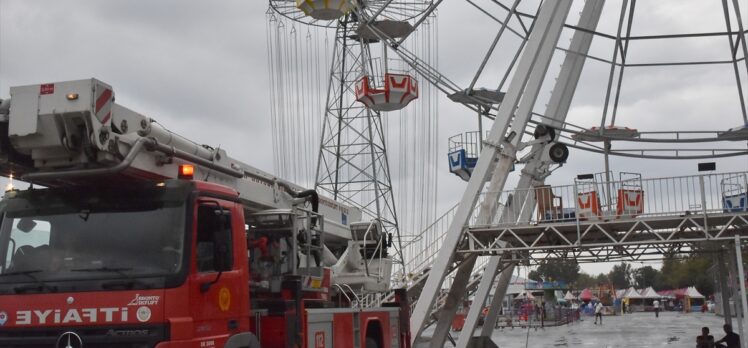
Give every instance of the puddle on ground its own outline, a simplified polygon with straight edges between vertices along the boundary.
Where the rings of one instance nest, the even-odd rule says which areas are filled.
[[[568,346],[567,342],[565,337],[562,337],[554,343],[554,347],[564,347]]]
[[[679,337],[673,336],[667,338],[667,344],[671,344],[671,343],[679,341]]]

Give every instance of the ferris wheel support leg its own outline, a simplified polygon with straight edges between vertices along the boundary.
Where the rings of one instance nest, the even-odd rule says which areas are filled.
[[[729,303],[729,292],[727,278],[727,270],[725,264],[725,257],[723,252],[719,252],[716,257],[718,265],[717,272],[718,270],[718,281],[720,289],[720,293],[722,308],[722,312],[725,324],[732,325],[731,309]]]
[[[743,312],[742,301],[740,298],[742,293],[739,292],[740,288],[739,282],[738,271],[736,262],[737,260],[736,249],[728,249],[727,263],[729,268],[729,280],[730,288],[735,309],[735,315],[737,322],[737,326],[740,336],[743,337],[743,318],[745,314]],[[742,340],[741,347],[745,347],[746,340]],[[736,235],[737,239],[739,242],[739,236]]]
[[[521,102],[533,105],[537,99],[542,79],[528,83],[532,74],[538,73],[543,77],[547,71],[555,47],[572,3],[570,0],[545,1],[541,8],[534,27],[503,101],[486,142],[491,145],[484,147],[450,226],[446,233],[444,241],[411,317],[411,337],[414,342],[419,340],[448,270],[454,259],[454,255],[463,235],[463,229],[468,223],[485,182],[488,177],[495,158],[501,153],[499,162],[493,174],[499,176],[499,192],[503,187],[514,160],[515,152],[531,114],[515,113]],[[505,137],[511,123],[514,136]]]
[[[510,262],[508,266],[501,271],[488,313],[484,321],[484,324],[481,330],[481,336],[486,337],[491,337],[496,325],[498,316],[501,311],[503,305],[503,301],[505,297],[515,268],[517,264],[516,262]]]
[[[477,255],[469,255],[458,267],[444,304],[438,314],[438,320],[432,337],[428,345],[433,348],[438,348],[443,347],[448,335],[457,310],[460,303],[465,297],[465,293],[473,270],[477,259]]]
[[[467,348],[471,340],[481,314],[501,264],[502,258],[499,256],[492,256],[484,270],[481,281],[475,294],[463,327],[457,342],[456,348]]]
[[[570,50],[579,54],[566,54],[560,73],[545,114],[552,115],[550,126],[559,127],[564,123],[580,76],[594,35],[578,30],[571,39]],[[531,217],[535,203],[535,196],[530,190],[534,183],[543,184],[548,165],[548,156],[543,149],[548,144],[534,144],[532,152],[536,154],[523,170],[515,192],[520,195],[512,197],[512,204],[506,207],[505,211],[502,215],[502,221],[507,222],[512,218],[527,222]],[[483,326],[481,336],[490,337],[494,329],[497,317],[501,309],[503,298],[506,293],[516,263],[511,263],[501,274],[494,293],[494,298]],[[604,5],[602,0],[586,1],[577,26],[595,31]]]
[[[746,296],[745,278],[742,254],[742,251],[740,235],[735,235],[735,253],[736,259],[739,288],[741,307],[744,319],[748,312],[748,304]],[[748,347],[748,340],[744,339],[741,343],[743,348]],[[740,334],[742,338],[744,334],[744,324],[740,326]]]
[[[556,127],[562,126],[568,114],[569,108],[593,38],[592,34],[582,31],[576,31],[572,38],[569,51],[578,54],[567,54],[565,58],[545,114],[552,115],[551,126]],[[510,205],[506,206],[501,218],[504,223],[510,219],[519,217],[519,221],[528,221],[533,213],[535,204],[535,196],[530,190],[534,183],[543,184],[548,165],[548,156],[544,150],[545,144],[534,144],[532,151],[535,155],[522,172]],[[491,337],[507,291],[513,273],[517,263],[512,261],[501,273],[497,282],[490,308],[481,331],[481,337]],[[604,4],[604,0],[590,0],[585,3],[578,23],[579,27],[594,31],[598,25]]]
[[[572,37],[569,49],[562,64],[556,84],[553,89],[545,113],[550,116],[549,125],[556,128],[562,127],[568,114],[569,109],[591,45],[593,34],[585,31],[576,31]],[[511,205],[506,206],[505,211],[502,215],[502,222],[517,222],[508,220],[512,218],[522,221],[529,221],[534,210],[535,204],[535,194],[530,189],[535,185],[542,185],[547,175],[550,161],[546,148],[548,143],[539,143],[533,145],[530,152],[534,154],[522,170],[515,192],[522,195],[513,197]],[[585,2],[577,26],[592,31],[596,30],[605,3],[604,0],[590,0]]]

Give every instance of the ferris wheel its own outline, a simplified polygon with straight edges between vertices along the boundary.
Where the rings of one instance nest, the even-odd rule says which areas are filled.
[[[638,30],[635,17],[652,12],[650,4],[622,1],[599,10],[608,24],[589,29],[581,22],[566,21],[560,35],[570,38],[574,33],[582,31],[601,44],[585,48],[584,58],[599,87],[594,92],[600,95],[595,115],[577,118],[570,106],[553,112],[566,114],[561,119],[533,105],[527,111],[530,115],[524,132],[537,139],[549,137],[554,141],[548,146],[525,146],[512,167],[525,165],[533,159],[532,153],[542,150],[547,174],[570,161],[570,149],[603,155],[602,165],[606,181],[610,181],[611,158],[696,160],[745,156],[746,120],[746,46],[740,36],[745,34],[739,4],[725,4],[715,19],[720,25],[701,32],[674,33]],[[430,87],[477,115],[477,130],[458,134],[448,139],[449,170],[463,180],[469,181],[485,142],[486,132],[483,125],[494,121],[508,91],[510,81],[521,63],[521,57],[540,14],[540,3],[535,1],[468,1],[461,6],[473,9],[477,15],[496,25],[495,34],[482,37],[489,48],[475,62],[476,72],[462,84],[442,73],[428,54],[408,46],[408,39],[426,27],[430,19],[434,22],[437,9],[446,6],[442,1],[270,1],[271,10],[276,15],[307,25],[336,31],[327,91],[326,120],[354,111],[376,113],[407,109],[412,100],[424,99],[423,90]],[[726,87],[733,93],[731,114],[717,118],[721,122],[703,122],[718,127],[710,130],[697,123],[668,122],[665,115],[646,115],[651,119],[662,118],[660,123],[642,122],[642,117],[624,108],[623,102],[631,92],[626,85],[643,69],[723,67],[735,73],[724,75]],[[724,41],[707,59],[690,59],[687,54],[665,54],[661,57],[643,54],[654,45],[668,46],[673,41],[705,38]],[[326,123],[327,136],[323,136],[316,176],[324,181],[344,171],[337,168],[320,169],[333,160],[325,160],[325,142],[330,141],[328,149],[347,146],[336,141],[336,124]],[[499,77],[487,78],[486,68],[498,55],[510,56],[501,67]],[[578,54],[581,49],[561,41],[549,55]],[[316,185],[333,187],[328,193],[339,195],[335,188],[346,180],[330,181]],[[375,159],[382,159],[378,175],[387,175],[386,156],[375,155]],[[578,87],[570,84],[564,98],[572,99]],[[369,123],[353,127],[358,134],[366,133]],[[396,216],[394,204],[385,203],[392,215]],[[371,142],[386,143],[384,136]],[[381,191],[386,192],[392,189],[391,183]],[[375,139],[379,127],[374,120]],[[581,10],[581,2],[575,2],[576,8]],[[573,14],[567,18],[580,18]]]
[[[430,312],[442,287],[448,282],[451,291],[464,292],[467,285],[457,286],[459,274],[492,266],[469,257],[475,251],[466,250],[465,227],[476,223],[488,226],[534,213],[521,207],[542,205],[542,198],[515,195],[543,185],[551,173],[591,154],[602,157],[600,173],[578,175],[579,185],[598,185],[593,181],[612,182],[612,159],[617,159],[625,172],[669,167],[653,161],[670,160],[675,163],[723,158],[739,168],[748,154],[748,112],[746,107],[748,76],[748,52],[744,19],[745,4],[723,1],[720,6],[707,6],[698,1],[678,1],[679,8],[691,6],[690,18],[663,17],[675,3],[595,0],[575,1],[468,0],[464,2],[377,1],[270,1],[274,15],[335,32],[330,67],[316,187],[335,195],[352,180],[328,180],[350,170],[329,169],[329,163],[352,162],[342,152],[326,158],[335,149],[347,148],[361,139],[361,134],[375,134],[365,140],[376,150],[357,160],[380,169],[390,168],[382,146],[386,141],[382,125],[393,119],[379,113],[406,112],[424,99],[426,88],[445,96],[475,118],[476,129],[448,138],[448,153],[437,156],[449,160],[449,171],[468,183],[460,204],[414,237],[415,244],[406,241],[398,250],[408,252],[408,245],[415,245],[410,254],[401,258],[418,260],[414,266],[403,264],[404,272],[420,274],[429,293],[419,297],[412,326],[415,339],[429,323]],[[469,32],[470,26],[452,26],[450,31],[465,31],[477,52],[464,53],[462,76],[446,76],[430,53],[408,43],[438,18],[458,9],[473,10],[471,20],[490,24],[481,32]],[[501,196],[511,172],[519,177],[514,197]],[[362,120],[347,144],[336,130],[352,126],[353,119]],[[588,202],[602,200],[614,205],[610,187],[602,189],[602,197],[585,196]],[[642,207],[634,205],[618,211],[618,216],[636,216]],[[568,218],[564,207],[551,205],[552,217]],[[393,192],[388,170],[376,170],[390,182],[379,192]],[[535,246],[531,239],[522,251],[531,261]],[[595,207],[577,213],[587,219],[598,216]],[[494,254],[499,243],[475,239],[471,243],[494,245]],[[550,201],[557,198],[549,187],[543,187]],[[510,272],[516,264],[506,260],[502,267]],[[642,192],[641,188],[625,187],[623,193]],[[396,226],[397,216],[391,204],[390,219]],[[440,318],[436,332],[443,333],[443,324]],[[511,228],[499,236],[513,235]],[[637,177],[628,182],[641,182],[641,175]]]

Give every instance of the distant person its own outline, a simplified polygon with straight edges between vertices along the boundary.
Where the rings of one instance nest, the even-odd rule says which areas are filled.
[[[715,342],[715,347],[728,348],[740,348],[740,338],[738,334],[734,333],[732,327],[728,324],[724,324],[723,328],[726,334],[723,338]]]
[[[659,317],[660,305],[660,304],[659,300],[654,300],[653,305],[655,314],[657,318]]]
[[[709,334],[709,328],[707,327],[703,327],[702,330],[702,335],[698,336],[697,335],[696,341],[697,343],[696,348],[714,348],[715,346],[714,338],[713,336]]]
[[[602,325],[602,312],[603,306],[601,302],[599,302],[595,305],[594,309],[595,313],[595,320],[594,324],[597,325],[598,317],[600,320],[600,325]]]
[[[545,318],[546,316],[546,304],[544,300],[541,304],[542,316],[542,318]]]

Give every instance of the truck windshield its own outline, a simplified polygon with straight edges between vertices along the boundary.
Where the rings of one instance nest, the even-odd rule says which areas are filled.
[[[124,196],[99,196],[76,200],[35,198],[6,203],[0,233],[0,283],[54,282],[75,280],[116,279],[134,280],[139,278],[167,276],[178,273],[184,268],[185,220],[184,201],[166,201],[146,195],[137,197],[137,192],[131,192]]]

